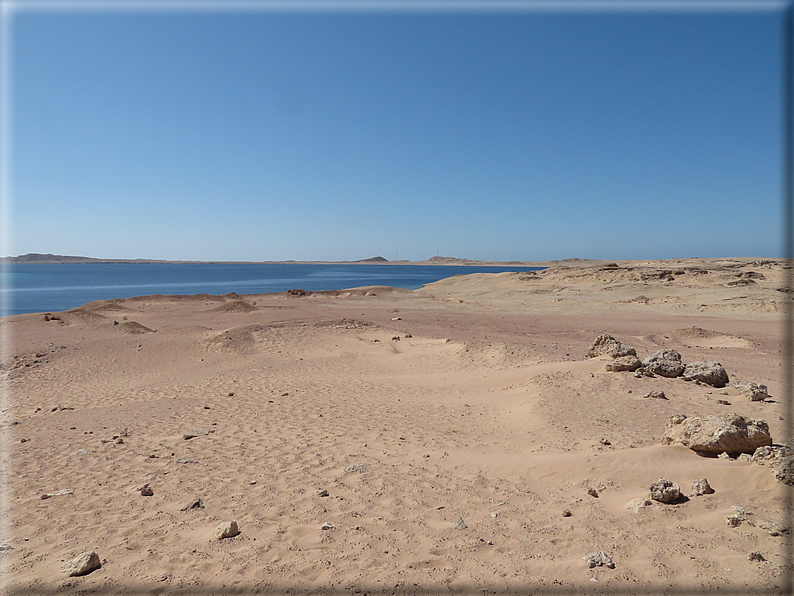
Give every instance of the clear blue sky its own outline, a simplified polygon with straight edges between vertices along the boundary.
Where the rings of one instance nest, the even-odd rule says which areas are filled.
[[[437,255],[500,260],[537,260],[573,257],[609,259],[740,256],[782,256],[781,5],[779,9],[686,11],[409,11],[126,11],[20,10],[12,14],[12,214],[9,253],[45,252],[99,257],[204,260],[351,260],[374,256],[418,260]]]

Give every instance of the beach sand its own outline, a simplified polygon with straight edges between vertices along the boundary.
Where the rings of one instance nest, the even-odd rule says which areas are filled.
[[[671,415],[703,416],[732,413],[765,420],[776,445],[787,440],[783,379],[783,261],[761,258],[561,264],[543,272],[458,275],[413,291],[375,287],[334,292],[139,298],[96,302],[68,312],[7,317],[0,323],[13,344],[3,372],[9,396],[2,415],[6,488],[3,582],[13,592],[192,594],[293,590],[353,593],[471,592],[642,593],[728,587],[736,592],[779,586],[787,574],[785,553],[792,536],[769,534],[770,524],[784,522],[786,485],[776,482],[769,467],[741,460],[703,457],[684,446],[660,444]],[[679,351],[685,361],[720,361],[733,382],[766,383],[770,400],[751,402],[735,387],[717,388],[676,379],[605,371],[609,357],[587,358],[588,348],[604,332],[635,348],[641,359],[663,348]],[[706,478],[716,492],[675,504],[657,503],[635,512],[626,503],[649,495],[649,486],[662,477],[677,483],[686,496],[694,480]],[[92,549],[99,555],[102,567],[79,578],[60,573],[62,564]],[[616,567],[587,567],[582,558],[593,552],[606,552]],[[241,533],[221,540],[212,537],[220,523],[235,520]],[[734,528],[725,523],[738,507],[746,508],[745,522]],[[642,397],[653,390],[664,391],[667,400]],[[147,483],[154,494],[144,497],[137,488]],[[180,510],[197,498],[204,507]],[[760,552],[766,561],[747,560],[751,552]]]

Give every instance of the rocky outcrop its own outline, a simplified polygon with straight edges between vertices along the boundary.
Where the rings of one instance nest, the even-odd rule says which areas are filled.
[[[662,478],[650,486],[650,498],[663,503],[671,503],[681,499],[680,489],[677,484],[669,480]]]
[[[760,465],[769,465],[776,481],[794,486],[794,449],[792,449],[791,441],[785,445],[772,445],[759,447],[753,454],[751,460],[751,464]]]
[[[687,381],[695,380],[719,388],[724,387],[728,382],[728,374],[719,362],[711,361],[701,361],[687,364],[684,369],[682,374],[682,378]]]
[[[616,357],[615,359],[606,363],[605,370],[609,372],[614,372],[627,371],[632,372],[639,368],[642,364],[642,363],[638,357],[633,355]]]
[[[696,417],[687,418],[677,414],[668,422],[667,429],[662,438],[662,445],[682,444],[697,452],[712,454],[731,453],[754,453],[758,447],[771,445],[772,441],[766,420],[747,418],[734,413],[723,415],[702,418]]]
[[[681,360],[681,356],[677,351],[666,349],[657,352],[645,359],[642,364],[644,369],[657,375],[670,378],[674,378],[680,376],[683,372],[685,367]]]
[[[609,356],[613,358],[618,358],[626,356],[637,356],[635,349],[620,342],[610,335],[603,334],[598,336],[588,352],[588,357]]]

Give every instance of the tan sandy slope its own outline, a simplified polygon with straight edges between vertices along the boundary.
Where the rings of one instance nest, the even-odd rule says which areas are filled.
[[[783,262],[770,260],[729,259],[558,266],[539,273],[478,274],[449,278],[415,291],[376,287],[301,295],[153,297],[97,302],[69,312],[7,317],[1,325],[13,342],[3,373],[10,394],[2,418],[9,466],[3,580],[11,590],[153,593],[221,593],[294,587],[350,593],[378,589],[523,593],[530,588],[609,592],[617,586],[645,591],[674,587],[775,587],[785,574],[783,551],[791,536],[772,536],[762,526],[783,520],[784,493],[767,466],[699,456],[685,447],[659,444],[666,420],[673,414],[706,415],[732,412],[765,419],[777,444],[787,439],[782,396]],[[718,389],[674,379],[605,372],[605,359],[587,359],[589,344],[603,331],[636,348],[641,359],[664,347],[679,351],[685,361],[718,360],[734,381],[766,383],[771,397],[767,402],[750,402],[735,388]],[[706,477],[716,493],[673,505],[657,504],[635,513],[625,507],[662,476],[675,481],[687,495],[693,480]],[[62,563],[94,549],[103,567],[81,578],[58,573]],[[581,558],[597,550],[609,554],[616,567],[588,569]],[[218,541],[211,538],[219,522],[235,519],[241,534]],[[734,529],[725,524],[737,505],[750,511],[749,521]],[[180,511],[193,498],[202,498],[204,508]],[[663,390],[668,400],[642,398],[651,390]],[[146,497],[133,489],[148,482],[155,494]],[[40,495],[66,489],[74,492],[44,499]],[[760,551],[766,562],[748,561],[752,551]],[[458,516],[469,526],[463,531],[452,528]]]

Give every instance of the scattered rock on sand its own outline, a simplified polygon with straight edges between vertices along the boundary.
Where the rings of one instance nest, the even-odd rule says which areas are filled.
[[[464,530],[468,527],[462,517],[459,517],[453,521],[453,528],[457,530]]]
[[[618,358],[626,356],[637,356],[635,349],[620,342],[610,335],[603,334],[598,336],[588,352],[588,356],[591,358],[604,355],[614,358]]]
[[[694,497],[701,496],[707,494],[712,494],[716,491],[709,485],[707,478],[702,478],[693,482],[689,496]]]
[[[766,561],[766,560],[762,554],[758,551],[754,551],[748,555],[748,560],[750,561],[757,562],[761,562]]]
[[[768,389],[765,384],[751,382],[742,384],[738,383],[733,385],[746,396],[749,401],[764,401],[769,398]]]
[[[598,492],[595,488],[589,487],[587,490],[588,495],[589,495],[596,498],[600,497]]]
[[[626,508],[636,513],[645,508],[652,506],[652,502],[648,499],[644,498],[635,498],[628,502]]]
[[[754,453],[758,447],[771,445],[772,441],[766,420],[747,418],[734,413],[716,416],[685,418],[676,424],[672,418],[668,423],[668,429],[664,434],[661,441],[663,445],[682,444],[697,452],[719,454],[724,452],[731,453]],[[681,415],[676,415],[675,419],[680,420]]]
[[[364,465],[360,464],[353,464],[355,465],[350,465],[346,467],[345,468],[345,472],[350,473],[363,473],[367,471],[367,469]]]
[[[203,502],[200,498],[196,498],[180,508],[180,511],[187,511],[193,509],[204,508]]]
[[[147,485],[147,486],[141,488],[140,491],[141,496],[152,496],[154,495],[154,491],[151,487]]]
[[[728,382],[728,374],[719,362],[711,361],[700,361],[687,364],[684,369],[682,374],[682,378],[687,381],[692,380],[699,381],[717,388],[724,387]]]
[[[564,509],[562,515],[564,517],[571,517],[572,515],[572,513],[570,509]]]
[[[668,399],[663,391],[651,391],[646,394],[642,397],[644,398],[661,399],[666,400]]]
[[[627,371],[632,372],[638,369],[643,364],[638,357],[634,355],[629,355],[627,356],[622,356],[606,363],[605,370],[609,372],[616,372]]]
[[[583,562],[591,569],[597,566],[605,566],[611,569],[615,569],[615,565],[611,558],[605,552],[595,552],[587,555],[583,558]]]
[[[101,562],[97,553],[93,551],[85,551],[72,560],[63,564],[60,570],[61,573],[65,573],[71,576],[79,576],[87,574],[97,569],[101,568]]]
[[[321,530],[329,530],[334,528],[333,524],[329,523],[331,522],[325,521],[321,526]]]
[[[650,486],[650,498],[657,501],[665,503],[671,503],[680,499],[680,487],[675,483],[666,479],[662,478]]]
[[[318,489],[317,492],[317,496],[320,497],[327,497],[330,495],[329,494],[328,490],[324,489]]]
[[[668,349],[663,349],[646,358],[643,362],[643,368],[652,373],[669,378],[674,378],[680,376],[683,372],[685,368],[681,360],[681,356],[677,351]]]
[[[44,500],[54,497],[59,496],[72,494],[75,492],[71,489],[64,489],[51,493],[45,493],[41,495],[41,499]]]
[[[726,516],[726,524],[730,527],[739,527],[747,519],[743,516],[738,514],[734,514],[732,515]]]
[[[239,534],[240,532],[236,521],[226,521],[220,523],[215,532],[214,537],[217,541],[225,538],[233,537]]]

